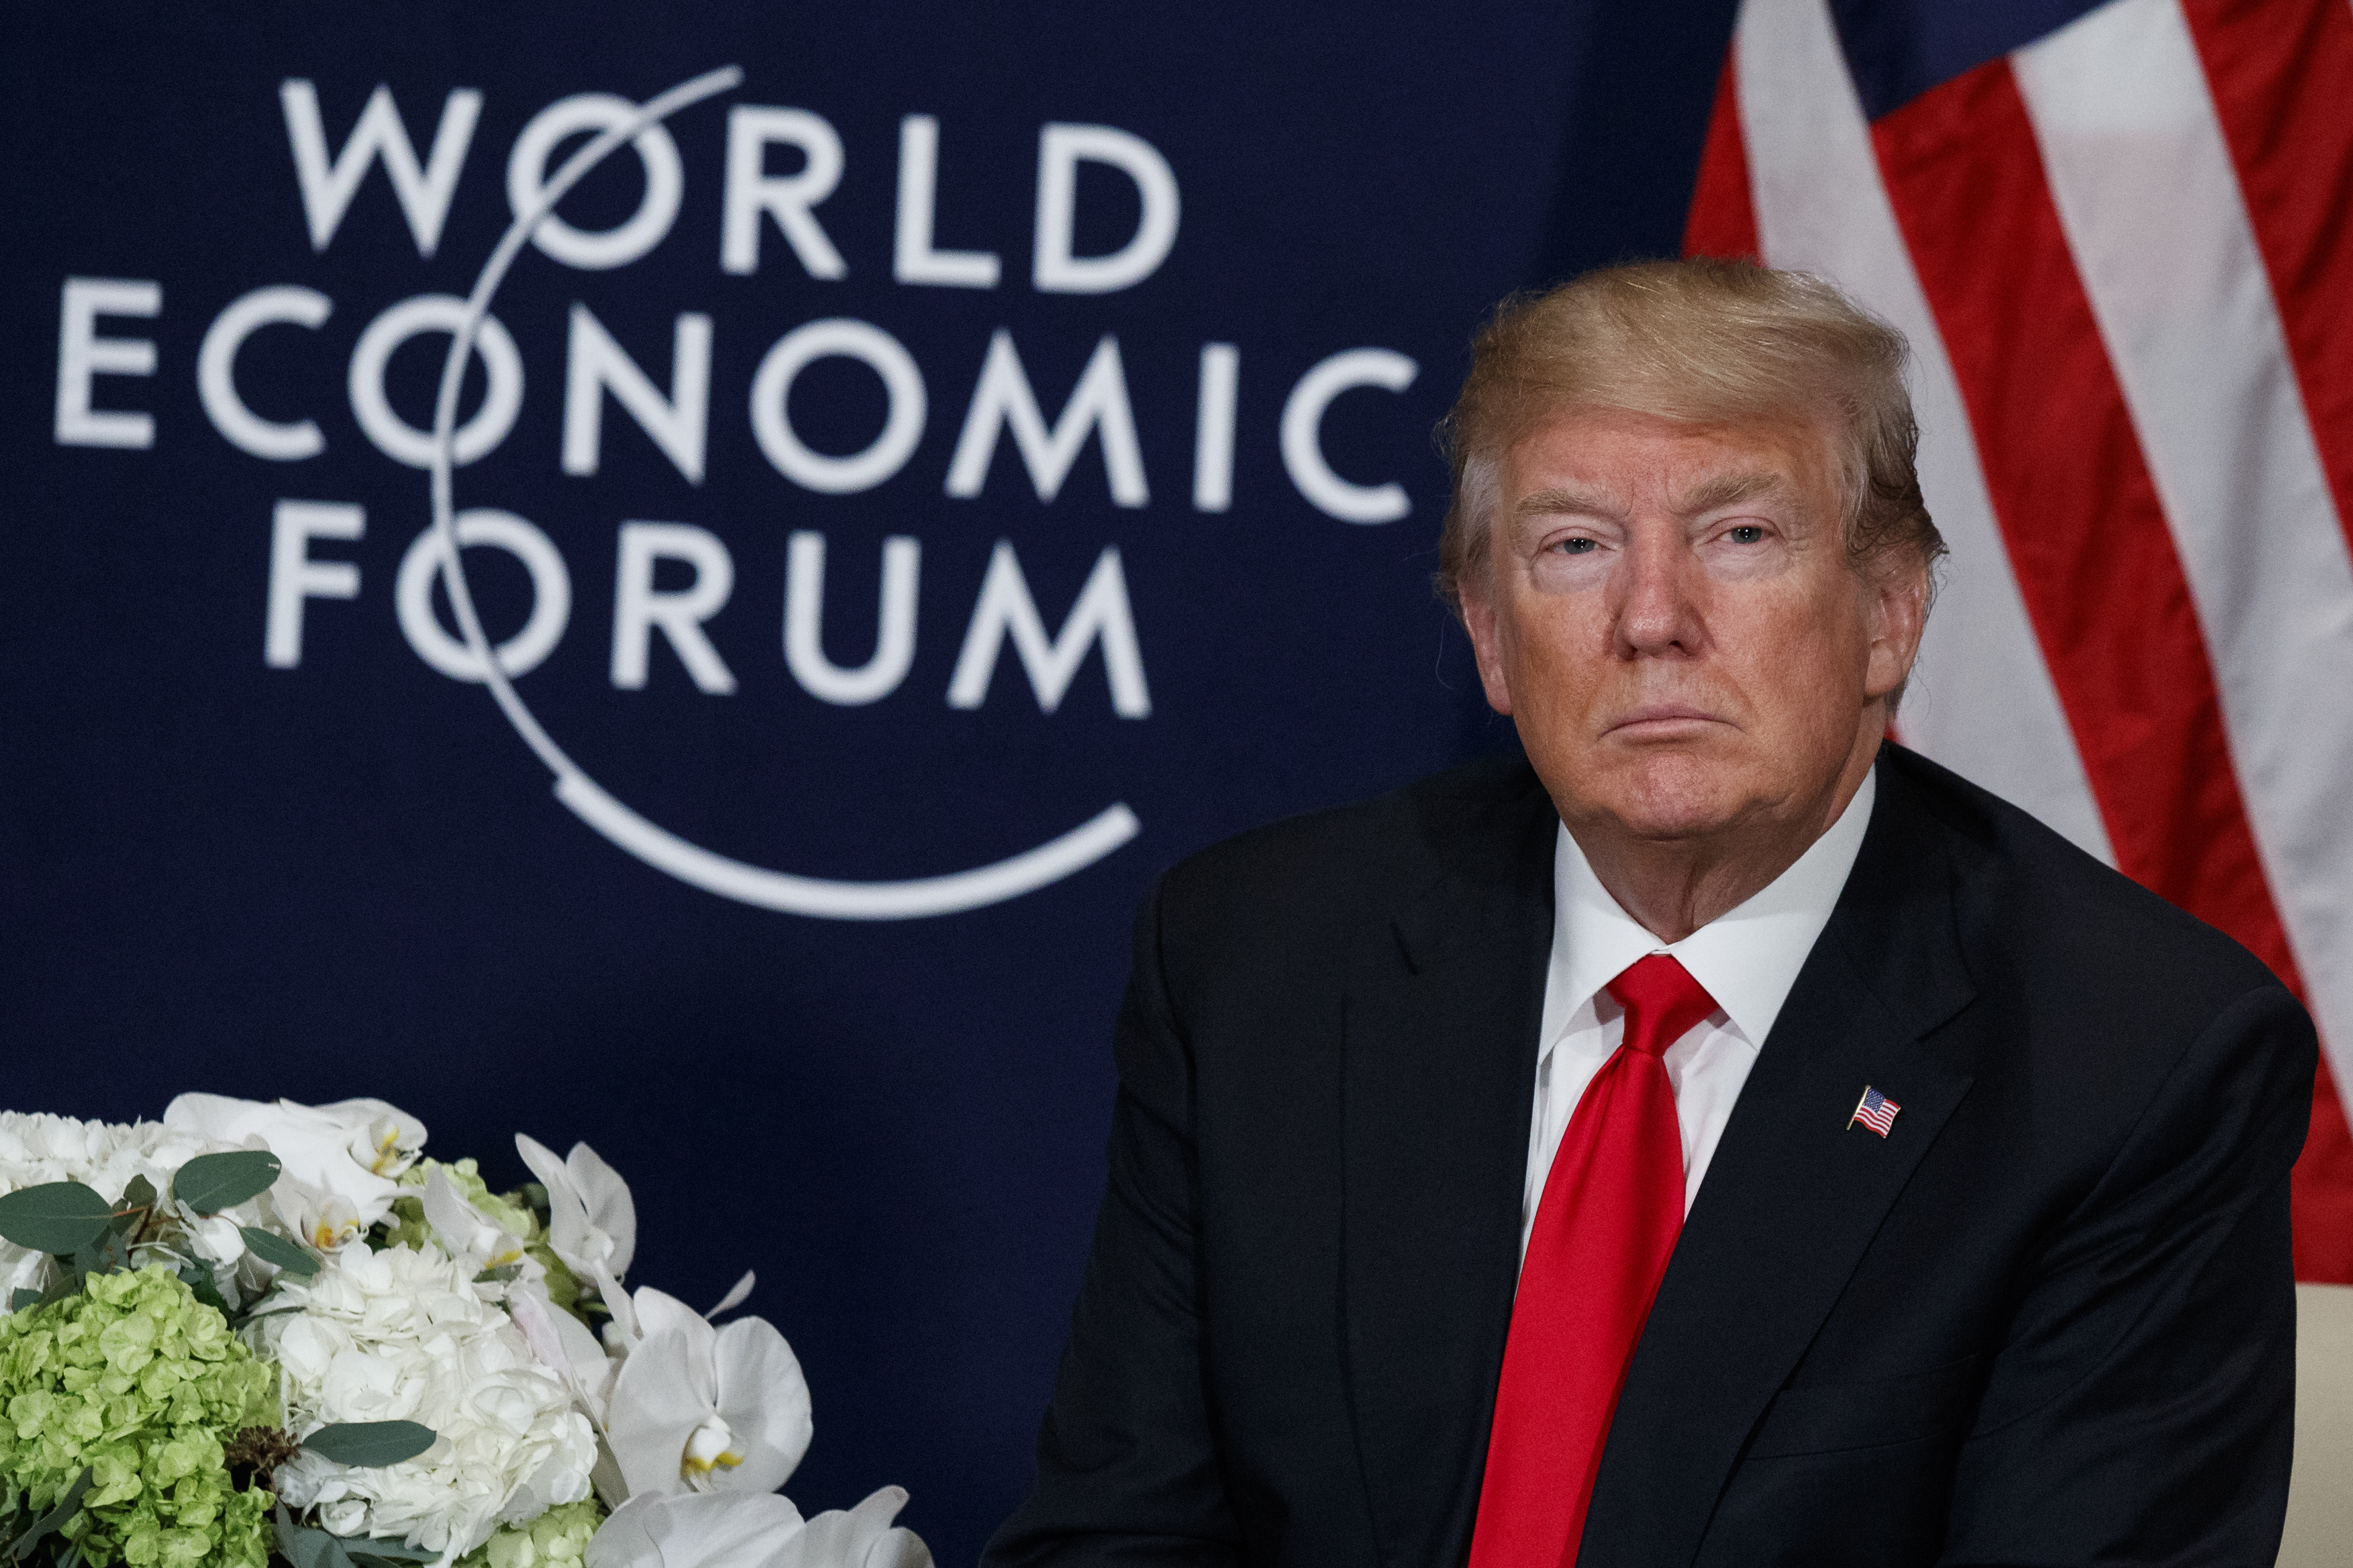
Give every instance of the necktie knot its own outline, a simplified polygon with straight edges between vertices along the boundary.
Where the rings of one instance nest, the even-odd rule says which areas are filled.
[[[1655,1058],[1717,1009],[1715,999],[1672,954],[1662,952],[1649,955],[1628,967],[1604,987],[1626,1012],[1625,1047]]]

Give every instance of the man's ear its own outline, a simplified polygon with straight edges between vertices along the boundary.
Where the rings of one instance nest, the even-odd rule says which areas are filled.
[[[1486,699],[1496,712],[1508,717],[1514,711],[1505,674],[1498,612],[1487,585],[1465,584],[1459,592],[1461,616],[1472,647]]]
[[[1866,698],[1876,700],[1896,690],[1906,680],[1915,659],[1924,629],[1929,597],[1929,574],[1926,567],[1905,565],[1873,574],[1875,579],[1865,590],[1872,640],[1865,686]]]

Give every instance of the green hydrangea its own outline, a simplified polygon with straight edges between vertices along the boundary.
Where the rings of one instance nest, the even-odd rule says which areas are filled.
[[[443,1171],[456,1192],[493,1224],[522,1242],[525,1254],[543,1267],[548,1296],[554,1306],[580,1316],[581,1289],[577,1279],[547,1245],[544,1228],[527,1196],[527,1189],[502,1194],[493,1194],[479,1173],[478,1162],[470,1157],[446,1163],[421,1158],[398,1178],[401,1187],[421,1190],[433,1170]],[[392,1213],[378,1232],[380,1247],[404,1245],[421,1249],[430,1243],[434,1233],[425,1216],[421,1196],[396,1198]]]
[[[458,1568],[580,1568],[588,1542],[604,1518],[604,1510],[594,1499],[554,1507],[527,1524],[500,1528],[481,1547],[459,1559]]]
[[[64,1532],[97,1568],[123,1563],[135,1568],[264,1568],[269,1554],[271,1493],[235,1489],[224,1460],[224,1442],[246,1426],[273,1425],[272,1372],[233,1336],[220,1312],[195,1300],[187,1285],[161,1265],[89,1278],[81,1293],[0,1319],[0,1483],[17,1505],[34,1512],[52,1506],[88,1468],[94,1484]]]

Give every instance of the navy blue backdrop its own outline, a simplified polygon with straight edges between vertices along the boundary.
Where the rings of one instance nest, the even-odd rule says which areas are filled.
[[[512,1132],[593,1143],[635,1184],[644,1237],[632,1278],[703,1301],[746,1267],[810,1374],[818,1438],[789,1493],[813,1510],[898,1480],[944,1563],[966,1562],[1018,1492],[1097,1199],[1130,910],[1160,867],[1251,824],[1388,787],[1508,740],[1428,586],[1445,476],[1430,444],[1477,316],[1501,293],[1599,261],[1676,249],[1731,3],[1262,8],[683,7],[475,1],[373,8],[146,6],[18,9],[4,28],[6,503],[0,544],[0,989],[7,1106],[128,1120],[186,1088],[313,1101],[379,1094],[427,1121],[433,1152],[519,1180]],[[431,589],[428,476],[400,458],[428,426],[448,321],[402,300],[467,294],[510,222],[513,149],[537,123],[561,161],[612,106],[546,113],[579,94],[638,100],[728,64],[743,79],[667,120],[681,197],[663,222],[661,155],[620,147],[558,209],[588,252],[524,248],[490,309],[514,350],[520,401],[475,425],[491,449],[455,471],[455,506],[510,512],[563,568],[569,613],[495,542],[464,555],[493,643],[541,613],[560,635],[513,688],[582,774],[671,836],[744,865],[850,884],[930,878],[1006,861],[1124,804],[1134,836],[1030,892],[959,913],[858,921],[760,908],[680,879],[590,828],[490,697],[417,651],[462,649],[442,591],[403,621],[402,563]],[[785,658],[786,576],[796,534],[824,539],[823,652],[853,670],[876,650],[886,537],[919,552],[912,662],[871,701],[827,700]],[[925,409],[904,461],[809,485],[876,441],[892,405],[871,364],[819,353],[769,407],[816,461],[779,464],[756,433],[754,384],[773,345],[807,322],[916,368]],[[1154,153],[1172,177],[1177,226],[1165,258],[1102,292],[1037,284],[1040,139],[1049,124],[1115,128],[1076,139],[1072,254],[1149,259]],[[1001,331],[1042,413],[1025,461],[1018,398],[984,470],[953,465]],[[708,405],[622,402],[596,328],[670,400],[683,316],[708,320]],[[730,118],[752,107],[802,110],[738,179],[757,258],[726,266]],[[1108,336],[1119,359],[1058,485],[1049,434]],[[752,182],[793,185],[830,129],[839,178],[791,235]],[[1230,501],[1219,508],[1218,388],[1232,369]],[[1313,369],[1356,350],[1328,401],[1294,395]],[[925,133],[933,200],[904,212]],[[1000,541],[1020,577],[985,592]],[[459,416],[485,402],[478,358]]]

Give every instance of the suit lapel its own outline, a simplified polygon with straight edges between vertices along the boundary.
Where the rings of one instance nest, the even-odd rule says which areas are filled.
[[[1951,863],[1938,829],[1900,775],[1883,768],[1873,825],[1830,923],[1806,963],[1739,1099],[1669,1266],[1628,1373],[1591,1505],[1579,1562],[1589,1564],[1687,1564],[1695,1553],[1715,1502],[1751,1430],[1816,1333],[1913,1171],[1971,1083],[1917,1044],[1966,1005],[1972,994],[1954,925]],[[1886,1138],[1844,1124],[1867,1083],[1902,1106]]]
[[[1345,1142],[1342,1328],[1359,1460],[1385,1561],[1416,1565],[1461,1560],[1467,1550],[1517,1272],[1518,1233],[1542,998],[1552,930],[1552,805],[1530,773],[1521,792],[1476,812],[1458,842],[1436,847],[1446,872],[1374,932],[1355,958],[1346,990],[1344,1136]]]

